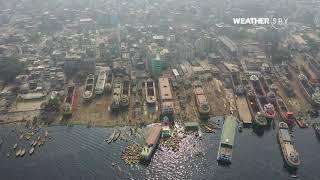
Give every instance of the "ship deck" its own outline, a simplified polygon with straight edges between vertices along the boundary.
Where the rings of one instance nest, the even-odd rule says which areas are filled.
[[[247,124],[251,124],[252,122],[252,117],[250,111],[249,106],[247,102],[245,97],[238,97],[236,100],[237,110],[238,108],[239,116],[240,120],[244,122],[243,123]]]

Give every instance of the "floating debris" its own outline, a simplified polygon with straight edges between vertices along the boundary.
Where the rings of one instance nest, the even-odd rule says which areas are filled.
[[[129,165],[136,164],[140,162],[141,156],[142,146],[138,144],[131,144],[127,146],[123,152],[122,157],[122,158],[125,162],[125,163]]]

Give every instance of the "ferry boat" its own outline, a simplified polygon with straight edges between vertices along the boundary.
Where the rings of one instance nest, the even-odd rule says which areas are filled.
[[[194,89],[194,93],[195,101],[198,111],[200,115],[209,115],[210,111],[210,106],[207,100],[207,96],[206,96],[204,91],[200,83],[199,83],[195,85]]]
[[[123,82],[123,84],[121,94],[120,106],[123,108],[128,108],[129,104],[130,92],[130,81],[129,79],[125,79]]]
[[[89,74],[87,77],[85,87],[85,89],[83,93],[83,99],[85,100],[89,100],[93,97],[94,89],[94,83],[95,79],[93,74]]]
[[[113,73],[109,71],[106,78],[105,89],[106,93],[110,93],[112,89],[113,83]]]
[[[95,93],[96,95],[100,95],[104,93],[105,88],[106,78],[107,78],[106,71],[102,70],[104,71],[100,71],[98,76],[95,88]]]
[[[70,83],[67,88],[67,92],[66,97],[64,101],[63,110],[63,115],[71,115],[73,111],[73,109],[75,98],[75,85],[74,83]]]
[[[146,100],[148,104],[152,105],[156,103],[156,94],[155,83],[152,79],[148,79],[145,83],[145,88]]]
[[[314,88],[310,83],[308,79],[305,75],[301,74],[298,76],[299,82],[300,88],[301,88],[304,95],[311,104],[318,107],[319,105],[320,107],[320,92],[319,88]]]
[[[122,84],[119,79],[116,79],[114,82],[112,97],[112,101],[111,106],[112,111],[119,111],[120,107],[120,101],[122,89]]]
[[[289,167],[294,169],[298,168],[298,167],[301,163],[299,156],[299,153],[298,153],[293,145],[290,134],[289,133],[289,129],[288,125],[284,122],[280,122],[279,125],[278,139],[285,162],[288,166]]]
[[[283,121],[289,125],[291,126],[294,125],[295,118],[294,117],[294,113],[290,111],[285,103],[281,97],[277,97],[277,102],[276,100],[277,104],[278,110]]]
[[[149,130],[148,137],[147,135],[146,141],[141,153],[142,160],[147,161],[148,161],[152,158],[151,157],[155,150],[161,135],[161,133],[162,127],[159,125],[153,125]]]
[[[233,150],[235,136],[237,127],[238,127],[238,123],[237,118],[231,115],[227,116],[226,117],[224,123],[220,141],[218,153],[217,157],[217,161],[220,163],[225,164],[229,164],[231,163]]]

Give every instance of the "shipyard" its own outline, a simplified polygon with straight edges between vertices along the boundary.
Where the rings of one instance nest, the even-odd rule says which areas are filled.
[[[60,131],[70,131],[70,138],[78,133],[80,141],[100,141],[97,149],[86,144],[81,148],[72,150],[76,153],[104,151],[103,161],[115,172],[122,168],[142,168],[149,176],[155,168],[154,161],[159,167],[178,159],[187,162],[191,159],[198,159],[210,169],[210,164],[217,165],[223,173],[226,166],[230,168],[238,167],[237,161],[242,157],[243,139],[258,137],[261,143],[258,147],[248,146],[255,150],[273,149],[280,157],[271,163],[283,165],[290,176],[298,177],[307,165],[298,135],[311,132],[315,135],[306,142],[320,143],[320,16],[317,10],[320,5],[317,1],[307,2],[303,0],[291,4],[283,1],[247,2],[215,2],[191,0],[180,2],[173,0],[157,1],[122,0],[118,2],[111,0],[101,1],[75,0],[75,4],[67,2],[39,2],[34,8],[30,4],[33,0],[14,1],[0,4],[0,126],[7,130],[0,134],[0,149],[6,160],[19,161],[28,160],[46,153],[51,156],[48,148],[62,137],[70,144],[78,142],[59,135],[59,128],[67,128]],[[147,179],[197,179],[196,175],[183,177],[182,173],[175,173],[176,168],[184,168],[183,164],[167,165],[162,169],[172,168],[172,172]],[[215,147],[206,151],[200,149],[209,142]],[[117,155],[107,152],[117,148],[121,149]],[[294,11],[286,10],[282,4],[288,4]],[[135,179],[126,176],[113,179]],[[267,138],[272,145],[263,144]],[[78,128],[83,128],[86,133],[82,134]],[[66,150],[68,157],[74,154]],[[95,137],[89,138],[90,130]],[[283,11],[285,16],[274,18],[279,16]],[[108,158],[115,155],[117,159]]]

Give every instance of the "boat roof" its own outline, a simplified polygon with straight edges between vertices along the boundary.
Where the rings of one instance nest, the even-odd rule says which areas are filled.
[[[287,141],[291,142],[291,138],[288,130],[286,129],[280,129],[279,131],[282,136],[283,141]]]
[[[160,125],[156,125],[152,127],[151,127],[149,131],[148,136],[146,140],[146,142],[148,145],[152,145],[157,143],[157,139],[158,139],[160,132],[161,134],[162,127]]]
[[[238,124],[237,119],[235,116],[230,116],[232,115],[228,116],[227,116],[224,122],[222,135],[221,136],[221,143],[233,146],[234,145],[234,141],[236,130]]]
[[[163,100],[169,100],[173,99],[171,92],[171,90],[169,80],[168,78],[159,78],[160,95],[160,98]]]

